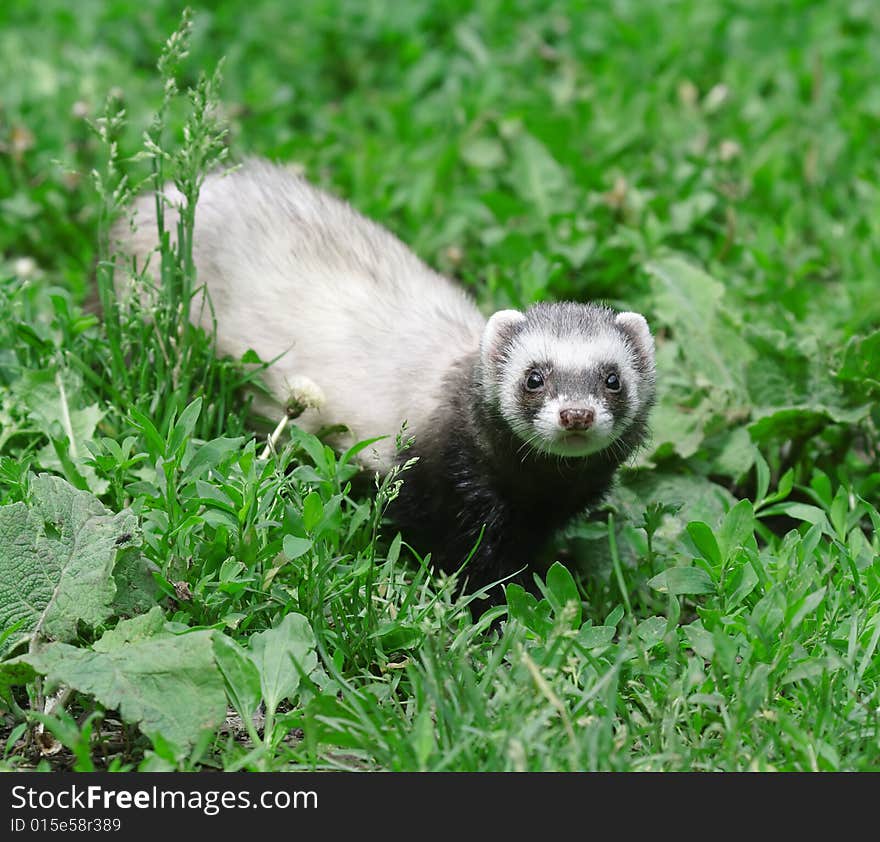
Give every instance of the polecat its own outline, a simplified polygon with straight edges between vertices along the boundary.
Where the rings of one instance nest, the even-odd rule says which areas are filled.
[[[265,373],[279,412],[296,384],[307,378],[319,386],[324,398],[295,422],[310,432],[329,425],[345,425],[351,432],[341,444],[387,435],[363,461],[385,473],[400,460],[417,456],[390,511],[408,541],[446,571],[456,570],[479,543],[465,573],[472,588],[527,568],[552,533],[577,513],[598,503],[611,485],[615,470],[643,441],[654,396],[654,344],[646,320],[640,314],[580,303],[537,304],[521,312],[503,309],[486,320],[464,291],[426,266],[391,233],[278,165],[252,160],[234,173],[208,176],[201,191],[193,236],[197,283],[209,289],[220,351],[239,357],[252,347],[264,361],[279,358]],[[147,196],[136,203],[136,230],[117,224],[115,235],[142,265],[157,244],[154,198]],[[413,443],[404,453],[396,451],[395,436],[405,421]],[[176,231],[176,214],[168,210],[165,229]],[[173,207],[182,197],[171,187],[165,195]],[[194,307],[206,326],[210,328],[208,308]]]

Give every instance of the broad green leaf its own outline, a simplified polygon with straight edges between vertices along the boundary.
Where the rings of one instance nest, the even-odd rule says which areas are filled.
[[[139,535],[135,534],[131,546],[127,543],[120,547],[113,573],[116,589],[116,594],[112,606],[112,613],[119,616],[128,617],[148,611],[155,605],[159,592],[154,573],[158,573],[158,567],[139,551],[140,543]]]
[[[64,684],[80,692],[91,695],[105,707],[118,710],[124,721],[138,725],[143,733],[152,740],[159,736],[181,748],[193,745],[204,730],[214,729],[224,720],[226,713],[226,695],[222,676],[215,663],[211,631],[201,630],[181,635],[162,634],[112,646],[106,652],[82,649],[62,643],[53,643],[23,659],[55,684]]]
[[[359,453],[376,442],[384,440],[388,436],[379,436],[358,442],[347,449],[339,458],[339,466],[345,465]]]
[[[505,593],[509,616],[513,619],[517,620],[528,626],[530,621],[531,615],[537,602],[534,596],[526,591],[523,587],[515,583],[506,584]]]
[[[713,635],[700,625],[698,621],[683,627],[682,629],[691,647],[695,653],[705,660],[711,661],[715,652],[715,648]]]
[[[706,447],[710,454],[713,466],[713,474],[728,476],[736,480],[744,476],[755,463],[756,449],[747,430],[743,427],[736,428],[706,441]]]
[[[574,611],[572,622],[572,628],[579,628],[581,624],[582,604],[573,576],[565,566],[558,562],[554,562],[547,572],[546,577],[547,590],[555,602],[554,608],[558,612],[563,610]]]
[[[775,584],[756,605],[751,614],[751,621],[767,636],[771,635],[777,630],[784,620],[786,607],[785,596],[781,586]]]
[[[869,404],[854,408],[837,407],[818,403],[810,405],[768,408],[757,412],[756,419],[748,427],[749,433],[756,442],[763,442],[773,440],[790,440],[800,438],[808,438],[833,423],[856,424],[863,420],[871,410]]]
[[[716,589],[711,577],[702,568],[692,567],[672,567],[662,572],[648,581],[649,586],[662,593],[670,593],[675,595],[684,594],[703,594],[714,593]]]
[[[163,632],[166,620],[164,614],[159,606],[154,606],[149,612],[128,620],[122,620],[112,629],[105,632],[99,640],[94,643],[93,650],[101,652],[107,652],[133,642],[153,637]]]
[[[462,144],[460,151],[462,159],[471,166],[480,169],[493,169],[502,165],[506,159],[504,149],[500,142],[491,138],[476,138]]]
[[[708,525],[700,521],[695,521],[687,524],[687,530],[688,534],[702,556],[715,567],[720,567],[722,561],[722,557],[714,533]]]
[[[89,490],[97,494],[103,494],[108,486],[107,481],[99,478],[93,467],[85,463],[91,455],[86,445],[96,437],[96,429],[105,414],[97,404],[80,405],[83,392],[81,379],[71,371],[43,370],[28,372],[15,383],[15,393],[28,409],[30,421],[51,441],[37,452],[37,460],[44,469],[66,474],[71,468],[83,478]],[[60,455],[52,442],[63,442],[67,440]]]
[[[855,336],[850,339],[845,349],[841,365],[837,372],[837,377],[842,380],[856,383],[863,387],[866,392],[873,390],[880,390],[880,328],[866,336]]]
[[[661,395],[659,404],[652,413],[651,424],[654,459],[663,459],[675,454],[686,460],[698,452],[705,438],[705,429],[718,409],[715,401],[710,399],[702,400],[692,411],[682,412],[674,402],[663,399],[661,386]]]
[[[725,559],[729,559],[738,547],[744,544],[753,536],[755,519],[751,501],[743,499],[730,509],[726,515],[718,534],[719,543],[722,554]]]
[[[621,484],[613,493],[613,500],[632,521],[640,521],[647,505],[654,503],[680,507],[677,512],[670,512],[664,523],[664,531],[671,538],[684,531],[689,521],[701,521],[705,523],[715,523],[720,521],[731,506],[735,505],[736,499],[723,487],[703,477],[664,473],[641,470],[626,476]]]
[[[119,546],[131,539],[137,530],[137,518],[128,510],[113,515],[90,493],[77,490],[60,478],[41,474],[32,480],[30,505],[21,502],[0,508],[0,629],[23,620],[19,636],[36,636],[60,640],[73,639],[79,620],[93,627],[109,618],[117,584],[112,576]]]
[[[607,616],[604,621],[604,625],[616,628],[625,613],[624,605],[618,604]]]
[[[726,575],[724,583],[725,591],[729,594],[726,601],[727,610],[735,608],[742,600],[752,592],[759,581],[758,573],[751,562],[751,556],[748,556],[750,563],[735,565],[732,571]]]
[[[649,649],[661,642],[665,636],[667,624],[667,617],[654,616],[641,621],[636,628],[636,633],[647,649]]]
[[[190,480],[200,477],[204,472],[218,466],[229,454],[238,450],[245,441],[244,437],[219,437],[205,443],[199,447],[184,469],[182,479],[184,481]]]
[[[319,524],[323,517],[324,509],[320,494],[313,491],[305,499],[303,503],[303,523],[307,532],[311,532]]]
[[[291,613],[286,615],[277,627],[254,635],[250,639],[250,654],[259,672],[263,698],[269,711],[274,712],[282,700],[292,698],[298,689],[302,672],[308,675],[317,664],[314,635],[307,619],[299,614]]]
[[[314,543],[312,539],[302,538],[289,534],[284,536],[283,541],[283,551],[288,560],[294,560],[303,555],[311,549]]]
[[[0,661],[0,700],[9,700],[11,687],[22,686],[31,682],[36,678],[37,674],[31,665],[18,658],[6,661]]]
[[[654,296],[654,310],[660,323],[669,325],[682,340],[680,347],[689,365],[700,377],[703,385],[735,392],[747,354],[747,345],[721,326],[719,315],[724,297],[724,286],[694,265],[679,257],[668,257],[649,262],[645,268],[652,279],[652,289]]]
[[[603,625],[598,626],[583,626],[580,630],[577,636],[578,642],[584,647],[589,649],[602,647],[612,643],[616,632],[615,626]]]
[[[815,506],[803,503],[793,502],[783,502],[761,510],[761,517],[784,514],[792,518],[820,526],[826,534],[832,535],[832,531],[825,512],[821,509]]]
[[[290,428],[291,440],[297,443],[310,457],[321,474],[326,477],[328,470],[327,458],[324,444],[314,435],[303,430],[293,424]]]
[[[213,640],[215,659],[218,667],[223,676],[230,701],[243,720],[251,721],[262,699],[260,676],[259,670],[248,652],[231,638],[219,632],[215,632]]]
[[[571,209],[572,203],[566,200],[568,187],[571,182],[565,171],[540,141],[528,134],[523,133],[515,140],[513,146],[513,160],[510,170],[511,181],[517,193],[532,207],[539,218],[545,220],[565,210]]]

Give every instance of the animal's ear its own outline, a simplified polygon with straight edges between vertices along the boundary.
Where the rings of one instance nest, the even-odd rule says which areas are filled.
[[[631,340],[637,352],[649,365],[653,365],[655,345],[647,322],[643,315],[633,312],[621,312],[615,317],[615,322],[626,334]]]
[[[521,312],[514,310],[502,310],[495,313],[491,316],[484,328],[480,344],[481,361],[484,368],[491,367],[498,362],[502,355],[505,343],[510,340],[517,325],[524,321],[525,317]]]

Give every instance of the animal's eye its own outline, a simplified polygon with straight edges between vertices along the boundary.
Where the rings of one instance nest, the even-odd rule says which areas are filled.
[[[617,374],[611,373],[605,378],[605,385],[608,390],[614,392],[619,392],[621,388],[621,382]]]
[[[544,377],[539,371],[535,370],[529,373],[525,382],[525,386],[528,391],[537,391],[544,387]]]

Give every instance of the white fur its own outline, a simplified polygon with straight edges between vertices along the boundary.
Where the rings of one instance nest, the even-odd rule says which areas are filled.
[[[487,369],[493,368],[496,364],[503,347],[507,331],[525,320],[525,316],[521,312],[514,310],[502,310],[494,313],[489,319],[484,329],[480,344],[481,358],[482,365]]]
[[[381,435],[390,437],[376,446],[378,460],[370,466],[385,471],[395,457],[395,437],[405,419],[414,436],[431,423],[430,414],[442,399],[444,375],[454,361],[478,349],[485,321],[468,294],[429,268],[389,232],[281,167],[252,161],[228,176],[212,175],[205,181],[197,208],[194,243],[197,283],[207,285],[217,322],[217,340],[220,351],[238,358],[251,347],[265,360],[282,357],[265,372],[266,382],[279,403],[257,407],[263,412],[277,418],[292,386],[306,378],[317,384],[324,400],[304,411],[296,423],[311,432],[330,424],[344,424],[352,431],[341,444]],[[125,224],[114,231],[142,266],[157,242],[152,195],[136,202],[137,230],[133,235]],[[175,232],[181,195],[171,187],[165,194],[171,206],[165,216],[166,231]],[[210,311],[195,302],[194,310],[205,327],[211,329]]]
[[[615,320],[620,326],[632,333],[647,357],[653,360],[655,351],[654,340],[647,322],[642,314],[627,311],[616,314]]]
[[[630,388],[633,403],[637,404],[639,399],[638,390],[639,380],[626,345],[619,336],[609,331],[600,335],[581,338],[569,337],[560,338],[538,333],[526,333],[517,337],[511,345],[501,378],[500,403],[506,417],[516,414],[517,395],[521,379],[531,365],[546,362],[555,367],[573,370],[588,370],[598,366],[610,364],[616,366]]]
[[[620,429],[615,429],[615,418],[598,396],[593,395],[582,398],[572,398],[566,394],[547,401],[538,413],[533,422],[536,431],[541,434],[542,440],[536,446],[545,451],[556,455],[573,456],[585,456],[605,449],[620,434]],[[573,434],[565,429],[560,422],[560,411],[567,408],[593,409],[594,419],[590,429]]]

